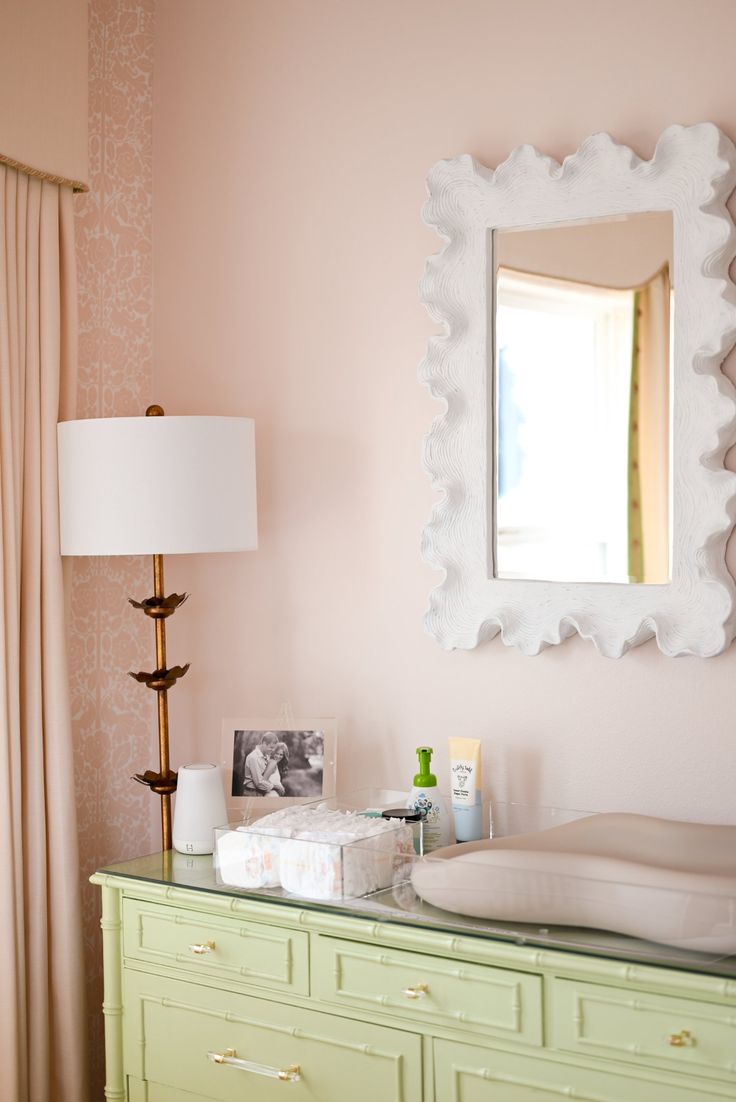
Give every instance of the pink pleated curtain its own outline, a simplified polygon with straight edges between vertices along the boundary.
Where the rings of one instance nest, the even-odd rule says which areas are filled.
[[[4,947],[0,972],[0,1098],[5,1102],[84,1102],[88,1098],[84,1041],[82,943],[70,716],[65,648],[63,578],[59,555],[56,454],[56,421],[74,415],[76,352],[76,298],[72,190],[0,164],[0,930]]]

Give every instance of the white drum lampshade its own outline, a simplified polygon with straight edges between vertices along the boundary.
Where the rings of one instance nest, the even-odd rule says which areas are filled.
[[[253,550],[257,545],[254,421],[247,418],[195,416],[151,416],[68,421],[58,425],[61,554],[66,555],[145,555]]]
[[[179,770],[173,822],[173,846],[179,853],[198,854],[209,854],[214,852],[214,829],[226,822],[227,816],[223,786],[219,766],[209,763],[199,763],[182,766]]]

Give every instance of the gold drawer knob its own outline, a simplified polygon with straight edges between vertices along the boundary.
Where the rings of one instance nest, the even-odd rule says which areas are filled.
[[[668,1040],[669,1045],[675,1047],[683,1047],[695,1045],[695,1040],[690,1031],[688,1030],[682,1030],[680,1031],[669,1035]]]
[[[413,986],[405,988],[402,993],[405,998],[414,1000],[424,998],[428,994],[429,990],[428,984],[424,983],[420,983]]]
[[[296,1082],[301,1080],[301,1070],[299,1064],[295,1064],[283,1069],[279,1069],[278,1078],[281,1081]]]
[[[196,955],[206,955],[215,950],[215,942],[212,940],[208,940],[207,942],[203,943],[189,945],[189,950]]]
[[[232,1048],[228,1048],[222,1053],[208,1053],[208,1057],[213,1063],[222,1064],[236,1056],[236,1050]]]

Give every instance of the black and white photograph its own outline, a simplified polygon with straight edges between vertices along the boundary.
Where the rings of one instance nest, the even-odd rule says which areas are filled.
[[[324,756],[324,734],[318,730],[235,730],[233,740],[231,796],[276,798],[283,797],[320,798],[323,790]]]
[[[223,725],[223,766],[226,771],[226,788],[229,804],[252,799],[297,802],[330,798],[335,795],[335,720],[302,721],[298,727],[252,721],[224,720]]]

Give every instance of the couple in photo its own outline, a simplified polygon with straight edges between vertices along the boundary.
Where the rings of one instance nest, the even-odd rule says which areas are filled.
[[[286,743],[280,740],[274,731],[265,731],[258,745],[246,756],[244,771],[243,795],[250,796],[276,797],[286,795],[282,780],[288,769],[289,753]]]

